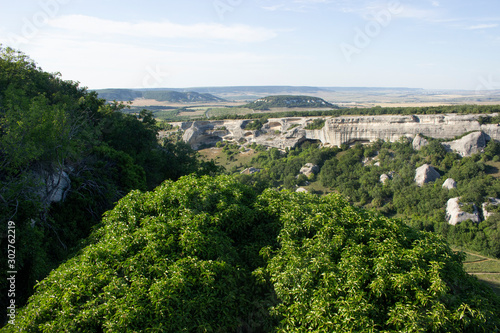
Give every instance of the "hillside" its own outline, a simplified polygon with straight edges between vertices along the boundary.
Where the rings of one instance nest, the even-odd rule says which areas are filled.
[[[183,103],[206,102],[221,102],[225,100],[215,96],[211,94],[206,93],[190,92],[166,91],[143,91],[143,97],[147,99],[154,99],[158,101],[163,101],[175,103]]]
[[[336,106],[326,101],[321,98],[309,96],[280,95],[279,95],[274,96],[270,96],[258,99],[244,106],[255,110],[264,110],[272,108],[297,108],[301,107],[314,108],[337,108]]]
[[[211,94],[194,92],[193,91],[183,92],[167,90],[144,90],[122,89],[104,89],[102,90],[96,90],[99,96],[109,101],[117,100],[118,101],[130,101],[139,98],[151,99],[164,102],[179,103],[221,102],[225,100]]]

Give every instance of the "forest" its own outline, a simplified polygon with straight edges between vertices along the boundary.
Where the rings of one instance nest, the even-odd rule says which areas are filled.
[[[323,332],[327,331],[494,332],[500,329],[500,299],[490,288],[463,270],[464,254],[450,249],[450,243],[499,257],[499,219],[496,214],[479,224],[466,222],[453,227],[443,223],[443,205],[449,197],[460,196],[464,202],[481,204],[486,197],[500,197],[500,184],[490,171],[500,157],[500,144],[490,140],[484,154],[461,158],[441,149],[439,142],[432,142],[420,151],[414,151],[409,142],[377,142],[372,145],[321,149],[311,142],[285,152],[253,146],[257,154],[252,164],[263,170],[250,176],[231,172],[211,161],[205,161],[185,143],[170,139],[157,140],[160,126],[152,113],[144,110],[136,114],[125,113],[126,105],[106,101],[77,83],[62,80],[58,74],[46,73],[22,52],[0,47],[0,230],[1,272],[1,305],[4,310],[14,303],[14,311],[2,313],[3,332],[104,332],[127,331],[164,332]],[[453,177],[460,186],[450,192],[441,188],[441,181],[418,188],[413,181],[414,167],[425,162],[433,164],[445,178]],[[326,191],[314,193],[295,193],[296,186],[307,183],[320,183]],[[296,177],[304,163],[315,163],[321,168],[317,175]],[[394,176],[386,185],[379,182],[382,172],[393,172]],[[11,258],[12,238],[7,236],[15,229],[15,256]],[[225,153],[236,155],[237,145],[227,146]],[[15,296],[12,292],[12,271],[15,270]],[[380,166],[366,164],[376,159]]]

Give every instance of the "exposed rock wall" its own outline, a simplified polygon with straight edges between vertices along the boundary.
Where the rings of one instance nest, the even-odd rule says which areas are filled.
[[[202,143],[212,143],[222,139],[261,144],[282,149],[292,147],[305,140],[319,140],[323,145],[338,146],[358,142],[371,142],[380,139],[387,141],[396,141],[403,137],[413,138],[419,134],[435,138],[453,138],[472,131],[481,131],[485,133],[487,138],[500,140],[500,126],[490,124],[480,125],[477,119],[480,115],[462,115],[449,114],[445,115],[359,116],[325,117],[325,126],[318,130],[305,130],[306,126],[316,118],[310,117],[278,118],[271,118],[260,131],[249,131],[244,129],[245,125],[252,120],[238,120],[204,121],[176,123],[184,132],[184,140],[197,149]]]

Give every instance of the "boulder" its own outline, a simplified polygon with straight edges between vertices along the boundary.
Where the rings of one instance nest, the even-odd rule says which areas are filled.
[[[420,167],[416,169],[415,182],[416,182],[418,186],[422,186],[427,183],[432,182],[440,178],[440,174],[431,166],[427,164],[425,164]]]
[[[314,174],[316,174],[319,172],[319,168],[318,166],[311,163],[306,163],[300,170],[300,174],[303,174],[309,177]]]
[[[241,174],[246,174],[248,175],[256,173],[261,171],[262,170],[257,168],[251,167],[250,167],[246,169],[242,171],[241,170]]]
[[[442,188],[445,188],[449,190],[456,188],[457,188],[457,183],[451,178],[447,178],[449,179],[446,179],[442,186]]]
[[[484,152],[484,148],[486,147],[486,138],[483,132],[475,132],[465,136],[460,139],[448,142],[443,142],[442,144],[447,151],[452,151],[457,153],[463,157],[467,157],[477,153]]]
[[[304,188],[301,187],[297,188],[296,192],[301,193],[309,193],[307,192],[309,191]]]
[[[494,212],[488,211],[488,206],[493,205],[493,206],[497,206],[500,205],[500,199],[496,198],[490,198],[492,197],[488,198],[488,202],[486,202],[482,204],[482,208],[483,218],[486,219],[490,217],[490,216],[494,214]]]
[[[446,210],[446,220],[449,224],[454,225],[470,219],[472,221],[478,223],[481,221],[477,208],[474,204],[474,213],[470,213],[462,211],[460,202],[458,197],[456,198],[452,198],[448,200]]]
[[[419,134],[417,134],[413,140],[412,143],[413,149],[419,151],[417,150],[421,150],[424,146],[428,145],[428,140],[423,137]]]
[[[395,173],[396,172],[392,171],[386,174],[382,174],[380,177],[379,181],[385,185],[387,181],[392,180],[394,177]]]
[[[380,181],[379,179],[380,183],[381,183],[385,185],[391,178],[386,174],[382,174],[380,177]]]

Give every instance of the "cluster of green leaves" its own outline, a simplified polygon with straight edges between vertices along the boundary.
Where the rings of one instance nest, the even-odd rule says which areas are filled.
[[[260,130],[267,121],[268,120],[262,121],[261,119],[257,119],[247,123],[244,128],[246,130]]]
[[[266,311],[272,298],[270,287],[260,281],[251,272],[265,264],[258,251],[265,246],[274,246],[278,224],[254,208],[259,203],[253,191],[228,177],[210,178],[185,177],[174,183],[168,181],[151,193],[132,192],[120,201],[113,211],[108,212],[103,221],[103,226],[93,237],[95,241],[74,258],[63,264],[38,285],[36,293],[17,322],[20,330],[49,332],[60,331],[143,331],[166,332],[195,331],[235,331],[238,326],[268,331],[271,320]]]
[[[132,192],[120,201],[113,211],[106,213],[102,227],[93,236],[91,244],[40,282],[28,305],[18,313],[15,326],[6,326],[5,331],[42,332],[67,331],[151,331],[158,332],[205,331],[229,332],[258,331],[296,332],[355,331],[455,332],[476,331],[494,332],[500,328],[500,302],[489,289],[463,271],[461,256],[453,253],[443,240],[427,232],[420,232],[408,227],[404,223],[354,208],[338,195],[320,196],[268,189],[260,195],[230,176],[202,177],[186,176],[176,182],[168,181],[150,193]]]
[[[318,119],[315,119],[304,128],[307,130],[319,130],[323,128],[325,124],[325,119],[321,118],[316,118]]]
[[[478,121],[481,125],[486,124],[500,124],[500,115],[495,115],[497,116],[480,116],[478,119]]]

